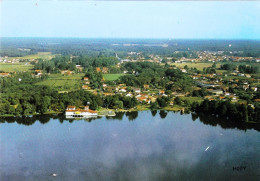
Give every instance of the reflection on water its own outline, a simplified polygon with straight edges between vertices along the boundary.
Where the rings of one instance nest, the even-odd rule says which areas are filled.
[[[65,121],[70,121],[68,122],[73,123],[73,121],[82,120],[86,120],[84,121],[90,122],[97,119],[99,119],[102,117],[93,117],[77,118],[77,119],[70,117],[66,117],[63,115],[35,115],[37,116],[17,117],[0,117],[0,124],[3,123],[15,123],[26,125],[32,125],[37,121],[38,121],[43,124],[47,123],[52,119],[56,119],[60,121],[62,123]],[[189,113],[184,113],[191,115],[191,119],[194,121],[198,119],[202,123],[207,125],[216,126],[218,125],[225,129],[230,128],[235,128],[246,131],[248,129],[253,129],[259,131],[260,131],[260,124],[244,123],[244,122],[228,120],[223,119],[212,116],[205,115],[201,114],[191,113],[187,112]],[[125,115],[128,119],[128,121],[133,121],[137,119],[138,117],[138,113],[139,112],[136,111],[132,112],[119,112],[114,116],[106,116],[107,121],[108,120],[122,120],[124,116]],[[153,110],[151,111],[150,111],[153,117],[154,117],[159,113],[160,118],[163,119],[167,117],[168,112],[175,113],[179,113],[182,115],[184,114],[180,112],[169,111],[159,110],[161,111]]]
[[[161,110],[159,114],[160,114],[160,118],[164,119],[167,115],[167,112],[163,110]]]
[[[138,112],[136,111],[132,112],[126,112],[125,116],[126,115],[128,117],[129,121],[131,121],[135,120],[138,116]]]
[[[151,110],[151,112],[153,117],[156,116],[157,112],[157,110]]]
[[[221,120],[212,119],[203,115],[187,114],[181,115],[177,113],[162,111],[144,111],[140,112],[119,113],[114,117],[102,117],[94,119],[78,120],[69,120],[62,116],[52,116],[48,115],[23,118],[9,118],[1,119],[0,128],[0,180],[101,180],[140,180],[144,181],[171,180],[257,180],[260,175],[260,149],[259,134],[257,126],[233,123],[227,123]],[[237,129],[222,129],[224,128],[239,128]],[[53,177],[54,172],[57,176]]]

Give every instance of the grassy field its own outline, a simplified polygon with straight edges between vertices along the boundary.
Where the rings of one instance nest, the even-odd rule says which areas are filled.
[[[24,71],[28,71],[33,68],[33,65],[30,64],[26,62],[26,63],[24,62],[22,63],[0,63],[0,71],[8,72],[12,72],[17,71],[15,72]]]
[[[47,79],[56,80],[69,80],[67,79],[72,80],[81,80],[84,75],[84,73],[80,73],[78,74],[68,75],[64,75],[64,76],[61,74],[53,74],[49,75],[49,78]]]
[[[82,82],[81,80],[84,75],[85,74],[76,74],[68,76],[64,76],[60,74],[51,74],[48,79],[41,82],[39,82],[35,85],[43,85],[53,87],[60,91],[63,90],[71,90],[80,89],[81,87]]]
[[[180,111],[184,109],[184,107],[179,105],[174,105],[172,106],[167,106],[162,109],[162,110],[171,111]]]
[[[248,80],[252,78],[249,78],[241,76],[226,76],[228,77],[223,77],[224,80],[234,79],[243,80]]]
[[[171,65],[176,65],[176,67],[180,68],[184,68],[185,64],[186,65],[190,68],[193,67],[191,68],[196,68],[201,71],[202,71],[204,67],[210,67],[214,64],[212,63],[174,63]],[[217,68],[221,67],[220,66],[220,64],[217,64]]]
[[[196,68],[201,71],[203,71],[203,67],[204,68],[210,67],[214,64],[212,63],[208,62],[210,63],[176,63],[172,64],[177,66],[176,67],[180,68],[184,68],[185,64],[186,65],[190,68]],[[216,70],[217,73],[221,73],[226,72],[226,70]],[[217,63],[216,68],[220,68],[221,64],[222,63]]]
[[[185,100],[187,100],[191,102],[191,103],[196,102],[201,102],[204,100],[202,98],[198,97],[180,97],[180,99],[184,101]]]
[[[21,71],[28,71],[33,68],[33,67],[34,66],[27,62],[23,62],[19,63],[0,63],[0,71],[8,72]],[[56,55],[52,55],[51,52],[38,52],[40,53],[25,56],[23,57],[8,57],[7,60],[19,59],[23,60],[30,59],[34,59],[41,58],[47,60],[49,60],[55,56]]]
[[[34,59],[41,58],[47,60],[49,60],[55,56],[56,55],[52,55],[51,52],[39,52],[36,54],[29,55],[22,57],[10,57],[7,59]]]
[[[103,74],[104,79],[109,81],[113,81],[118,79],[120,77],[126,74]]]
[[[201,71],[203,70],[203,68],[211,67],[214,64],[209,62],[207,63],[201,63],[193,62],[191,63],[172,63],[172,65],[174,65],[179,68],[184,68],[185,64],[186,65],[190,68],[196,68]],[[245,65],[256,66],[260,67],[260,64],[258,63],[253,63],[237,62],[232,62],[232,64],[234,64],[238,66],[241,65]],[[228,71],[225,70],[218,70],[222,64],[227,64],[227,62],[217,62],[216,65],[217,70],[215,71],[218,73],[223,73]]]

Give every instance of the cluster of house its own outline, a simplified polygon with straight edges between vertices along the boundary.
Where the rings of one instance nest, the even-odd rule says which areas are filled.
[[[35,72],[34,76],[38,78],[42,76],[43,75],[43,71],[41,70],[35,70]]]
[[[256,59],[252,57],[247,57],[229,56],[238,53],[242,53],[242,51],[236,51],[230,52],[229,51],[230,55],[226,55],[225,56],[224,51],[194,51],[193,54],[196,55],[197,58],[192,58],[182,57],[175,61],[175,63],[183,63],[200,62],[204,61],[215,62],[227,60],[230,60],[236,62],[247,61],[256,62],[260,62],[260,59],[258,58]],[[158,62],[162,62],[162,57],[158,55],[152,55],[154,54],[149,55],[149,60],[145,60],[145,58],[143,57],[141,52],[128,52],[128,56],[124,59],[120,59],[120,63],[132,61],[131,62],[141,61]],[[171,60],[174,58],[172,57],[163,57],[166,58],[167,60]],[[186,52],[184,51],[174,51],[176,52],[173,52],[177,54],[181,52]],[[138,55],[134,60],[133,57],[134,56],[135,56]]]
[[[66,76],[72,75],[76,72],[69,70],[61,70],[61,74],[64,75],[68,75]],[[37,77],[41,77],[43,74],[43,70],[35,70],[34,73],[35,73],[34,76]],[[82,72],[83,71],[83,67],[80,65],[76,65],[77,70],[78,72]]]
[[[86,90],[90,89],[89,84],[90,84],[89,79],[88,77],[84,77],[83,80],[84,82],[82,86],[82,89]]]
[[[141,52],[135,52],[131,51],[131,52],[126,53],[129,55],[141,55]]]
[[[258,87],[250,85],[247,80],[250,80],[254,82],[259,82],[259,80],[255,80],[246,75],[246,77],[250,79],[242,80],[238,78],[236,79],[230,79],[223,77],[222,73],[210,74],[197,74],[195,73],[190,75],[198,86],[193,89],[200,89],[203,87],[207,89],[212,95],[204,98],[213,99],[230,99],[233,101],[237,101],[238,99],[237,95],[229,92],[229,87],[236,88],[242,88],[245,90],[250,89],[253,91],[257,91]],[[165,94],[164,90],[149,90],[149,85],[143,85],[143,88],[128,87],[124,84],[122,84],[111,86],[103,82],[103,90],[102,94],[105,96],[111,96],[116,94],[120,94],[129,97],[134,97],[140,102],[144,102],[148,104],[155,101],[160,96],[170,96]],[[89,86],[89,78],[84,76],[84,84],[81,89],[91,89]],[[185,95],[178,93],[174,92],[171,96],[185,96]],[[186,69],[181,69],[182,72],[187,73]],[[92,93],[97,94],[95,91]]]
[[[144,85],[142,89],[141,88],[131,87],[127,87],[126,84],[122,84],[111,86],[110,86],[103,82],[102,87],[103,87],[102,94],[105,96],[111,96],[116,94],[120,94],[125,96],[128,97],[134,97],[140,102],[144,102],[148,104],[152,103],[150,102],[155,102],[158,96],[169,96],[167,95],[166,95],[164,90],[155,90],[153,91],[149,90],[149,85],[147,84]],[[84,77],[83,80],[83,82],[82,89],[86,90],[90,90],[91,89],[89,86],[90,82],[88,77]],[[97,94],[96,90],[92,92],[95,94]]]
[[[0,77],[10,77],[14,74],[16,74],[16,72],[2,72],[1,74],[0,72]],[[43,72],[42,70],[35,70],[33,74],[32,72],[32,76],[37,77],[38,78],[42,76]]]
[[[33,76],[37,78],[38,78],[42,77],[43,73],[43,70],[37,69],[33,71],[35,72],[34,73]],[[70,75],[74,74],[74,71],[68,70],[62,70],[61,73],[63,75]]]
[[[0,58],[0,63],[17,63],[21,60],[15,58],[13,59],[8,59],[7,55],[6,58]]]
[[[226,78],[224,79],[218,74],[207,74],[203,75],[201,74],[197,74],[195,75],[191,75],[195,82],[198,87],[203,88],[201,87],[207,88],[207,92],[208,91],[214,95],[215,96],[211,96],[205,97],[211,99],[218,97],[216,98],[220,99],[224,99],[229,98],[233,101],[237,101],[238,97],[234,94],[229,92],[229,88],[237,88],[242,89],[246,91],[246,90],[250,89],[255,92],[258,91],[258,87],[248,82],[260,83],[258,82],[260,82],[259,78],[258,80],[251,78],[251,76],[245,76],[250,79],[243,79],[235,78],[231,79]]]
[[[0,73],[0,77],[11,77],[11,74],[8,72],[2,72],[4,73]]]
[[[74,74],[74,71],[68,70],[62,70],[61,73],[63,75],[70,75]]]
[[[83,72],[83,68],[84,69],[81,65],[76,65],[76,68],[78,72]]]
[[[101,67],[103,68],[97,67],[96,68],[96,72],[108,73],[109,71],[110,70],[106,67]]]
[[[149,85],[145,84],[142,89],[140,88],[131,87],[127,87],[125,84],[121,84],[114,86],[108,86],[108,85],[104,83],[103,86],[103,95],[106,96],[111,96],[116,94],[120,94],[125,96],[128,97],[135,97],[138,101],[143,103],[144,101],[146,104],[150,104],[151,102],[155,102],[158,97],[161,96],[169,96],[167,95],[166,95],[164,90],[152,90],[154,91],[149,90]]]

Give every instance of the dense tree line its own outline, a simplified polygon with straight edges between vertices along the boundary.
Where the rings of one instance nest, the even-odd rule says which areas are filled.
[[[125,83],[127,86],[142,87],[143,87],[144,84],[148,84],[152,86],[153,87],[161,86],[165,86],[166,82],[166,81],[161,78],[164,76],[164,68],[162,67],[158,64],[147,62],[137,62],[135,63],[131,62],[127,62],[122,65],[122,67],[128,71],[128,73],[132,73],[132,75],[127,75],[120,77],[119,81],[117,82],[121,83]]]
[[[157,73],[158,71],[158,73],[164,68],[160,66],[160,65],[156,63],[146,62],[127,62],[123,64],[122,63],[122,67],[126,70],[131,73],[131,72],[135,72],[135,74],[140,74],[140,73],[149,71],[149,73],[155,72]]]
[[[38,58],[37,63],[34,64],[34,69],[38,69],[43,70],[48,73],[55,73],[60,71],[61,70],[67,70],[76,71],[76,65],[80,65],[85,68],[86,68],[87,71],[97,67],[108,67],[116,65],[119,61],[117,58],[113,57],[109,57],[99,56],[95,57],[81,56],[76,57],[64,56],[55,56],[55,57],[48,61],[48,60],[39,59]]]
[[[225,70],[232,71],[238,69],[239,72],[243,73],[254,74],[259,73],[259,67],[257,66],[244,65],[240,65],[238,66],[234,64],[228,63],[229,64],[224,64],[220,66],[220,69]]]
[[[205,68],[204,66],[203,71],[203,73],[206,74],[212,74],[216,73],[216,69],[211,67],[210,67]]]
[[[159,108],[163,108],[169,105],[170,101],[170,97],[169,97],[161,96],[163,97],[158,97],[155,102],[151,103],[151,109],[154,110]]]
[[[235,53],[231,52],[233,53],[228,52],[224,52],[225,55],[235,56],[242,57],[260,57],[260,52],[256,50],[242,49],[245,51],[233,52]]]
[[[85,77],[88,77],[90,81],[90,86],[95,89],[98,88],[96,89],[100,89],[102,88],[102,84],[103,76],[101,72],[97,72],[93,70],[88,72],[85,74]]]
[[[99,95],[95,95],[89,92],[81,90],[67,93],[60,94],[56,91],[47,87],[43,86],[36,86],[32,87],[27,87],[23,93],[14,94],[12,93],[7,93],[2,96],[0,104],[0,115],[10,114],[11,115],[29,115],[33,114],[38,113],[42,114],[50,111],[61,112],[65,110],[68,105],[74,105],[78,107],[86,105],[90,105],[90,109],[96,110],[98,107],[115,108],[123,108],[127,109],[135,107],[138,103],[136,98],[125,97],[120,95],[114,96],[108,96],[103,98]]]
[[[175,57],[171,60],[174,62],[177,60],[174,58],[183,58],[181,57],[190,58],[197,58],[198,57],[196,53],[191,51],[183,51],[181,52],[176,52],[172,54],[172,57]]]
[[[133,98],[120,95],[116,95],[114,96],[107,96],[104,98],[103,107],[107,108],[118,109],[129,109],[135,107],[138,103],[137,99],[134,96]]]
[[[76,69],[76,64],[70,61],[70,57],[68,56],[57,56],[48,61],[49,60],[38,59],[34,66],[34,69],[38,70],[43,70],[48,73],[56,73],[60,71],[61,70],[68,70],[75,71]]]
[[[4,57],[4,56],[13,57],[21,57],[29,55],[35,54],[38,52],[34,49],[30,49],[30,51],[23,51],[13,47],[0,47],[0,55]]]
[[[22,93],[16,94],[8,93],[3,96],[0,104],[0,115],[7,115],[5,114],[14,115],[29,115],[37,113],[42,114],[51,111],[60,112],[64,112],[64,111],[68,105],[74,105],[78,107],[86,105],[90,105],[90,109],[96,110],[100,107],[111,108],[122,108],[127,109],[135,107],[139,103],[135,98],[125,97],[120,95],[112,96],[108,96],[103,98],[99,95],[95,95],[89,92],[81,90],[67,93],[60,94],[56,91],[47,87],[41,86],[34,87],[29,87]]]
[[[225,70],[231,71],[236,70],[237,66],[233,64],[229,63],[228,64],[224,64],[220,66],[220,69]]]
[[[250,73],[254,74],[259,73],[259,67],[255,66],[243,65],[239,65],[238,68],[239,72],[244,73],[245,73],[252,74]]]
[[[211,115],[223,118],[232,120],[238,122],[246,122],[250,121],[259,122],[260,118],[260,104],[258,103],[253,104],[255,105],[249,105],[243,104],[233,103],[229,101],[221,101],[213,100],[215,101],[210,101],[207,99],[200,104],[198,102],[194,102],[191,107],[191,110],[197,113],[202,113],[207,115]]]
[[[18,72],[14,74],[13,73],[12,77],[6,77],[0,78],[0,93],[6,93],[10,92],[15,93],[22,92],[27,88],[25,87],[30,86],[46,78],[47,77],[43,76],[40,78],[33,78],[33,76],[28,72]]]
[[[183,73],[178,69],[173,69],[169,68],[171,69],[166,69],[164,73],[165,73],[165,79],[168,79],[168,82],[166,86],[166,90],[179,91],[186,93],[192,91],[193,81],[187,74]]]
[[[204,87],[199,90],[193,90],[192,95],[192,96],[197,97],[203,97],[208,95],[209,94],[206,88]]]
[[[68,93],[60,94],[59,95],[57,91],[45,86],[38,86],[34,84],[40,80],[40,79],[32,77],[30,73],[18,73],[9,78],[1,78],[0,81],[1,102],[0,103],[0,115],[8,114],[15,115],[26,115],[38,113],[44,113],[50,110],[63,112],[67,105],[86,105],[90,102],[91,108],[95,109],[99,106],[102,106],[102,101],[99,96],[94,96],[93,94],[82,91],[72,92]]]
[[[100,55],[95,57],[85,56],[80,56],[72,58],[72,62],[77,65],[80,65],[86,68],[87,67],[108,67],[116,65],[120,61],[115,57],[110,57],[112,56],[107,57],[102,55]]]

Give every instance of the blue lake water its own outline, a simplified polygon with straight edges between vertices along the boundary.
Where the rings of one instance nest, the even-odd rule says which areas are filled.
[[[23,119],[28,125],[23,124],[22,118],[18,121],[1,121],[0,126],[0,181],[19,180],[31,181],[40,180],[118,180],[138,180],[142,181],[175,180],[260,180],[260,132],[255,129],[240,129],[236,127],[224,129],[217,123],[210,124],[197,118],[192,118],[191,114],[182,115],[172,112],[159,112],[144,111],[125,114],[121,113],[114,118],[103,117],[92,120],[66,120],[58,117],[48,117],[39,121]]]

